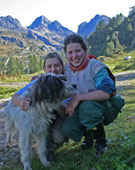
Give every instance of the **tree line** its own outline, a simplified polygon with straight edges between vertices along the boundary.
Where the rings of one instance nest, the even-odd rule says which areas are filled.
[[[37,72],[41,70],[42,70],[43,64],[43,59],[42,57],[38,57],[33,55],[34,56],[30,56],[23,58],[24,57],[18,58],[11,57],[9,58],[0,58],[0,75],[4,75],[5,74],[9,76],[16,76],[24,74],[29,74]]]
[[[108,24],[106,25],[104,21],[100,21],[96,28],[96,31],[93,33],[88,37],[86,37],[86,40],[88,44],[89,54],[92,54],[97,56],[105,56],[110,57],[112,56],[121,54],[123,51],[128,52],[134,50],[135,50],[135,9],[133,9],[129,15],[128,17],[125,17],[121,14],[120,14],[115,17],[111,18]]]

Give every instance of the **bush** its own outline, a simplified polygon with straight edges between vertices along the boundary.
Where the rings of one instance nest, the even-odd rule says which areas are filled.
[[[10,97],[17,91],[21,88],[19,87],[8,87],[0,86],[0,99]]]

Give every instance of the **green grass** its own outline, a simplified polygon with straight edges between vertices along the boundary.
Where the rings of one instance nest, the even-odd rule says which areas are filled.
[[[31,74],[27,75],[29,74],[18,75],[17,77],[17,75],[15,76],[1,75],[0,77],[0,81],[3,82],[30,82],[32,77],[33,76],[44,73],[44,72],[42,69],[41,71]]]
[[[89,170],[134,170],[135,168],[135,94],[135,80],[131,79],[133,80],[127,80],[126,85],[122,82],[117,84],[118,93],[124,97],[126,103],[123,109],[122,113],[119,114],[116,120],[111,124],[105,127],[107,137],[108,145],[108,151],[102,156],[97,160],[95,158],[95,150],[94,148],[83,151],[81,149],[81,141],[80,143],[76,143],[72,141],[68,143],[66,143],[58,149],[56,151],[56,161],[54,161],[50,167],[43,167],[37,155],[33,157],[31,162],[33,170]],[[23,170],[23,166],[19,163],[14,160],[12,160],[8,166],[2,166],[2,170]]]
[[[14,93],[20,89],[22,87],[8,87],[0,86],[0,99],[5,98],[11,97]]]
[[[127,53],[123,53],[123,54],[119,56],[115,56],[111,57],[100,56],[98,59],[102,61],[109,66],[110,70],[114,73],[117,73],[125,71],[130,71],[135,70],[135,51],[134,51]],[[129,60],[124,60],[125,55],[126,56],[130,56],[133,57]]]

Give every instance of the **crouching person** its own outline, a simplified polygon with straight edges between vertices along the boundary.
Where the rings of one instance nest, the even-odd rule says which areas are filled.
[[[96,60],[93,56],[88,56],[87,51],[87,47],[86,43],[81,36],[77,35],[78,34],[74,34],[67,37],[64,42],[64,50],[67,57],[69,63],[65,65],[64,73],[67,77],[67,81],[77,84],[77,88],[78,90],[73,98],[70,102],[66,107],[66,113],[68,114],[62,125],[62,131],[65,136],[72,139],[77,142],[81,140],[84,135],[85,138],[82,144],[82,148],[92,147],[95,139],[95,147],[97,151],[97,156],[103,154],[107,148],[107,143],[106,136],[104,128],[104,125],[107,125],[113,121],[117,116],[124,104],[124,100],[120,96],[116,96],[116,90],[115,83],[113,79],[114,77],[109,69],[105,64],[100,61]],[[117,101],[120,100],[121,104],[119,107]],[[86,133],[86,129],[88,129],[88,133]]]

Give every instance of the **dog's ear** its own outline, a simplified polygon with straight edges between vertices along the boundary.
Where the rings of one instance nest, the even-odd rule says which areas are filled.
[[[62,80],[56,75],[48,75],[47,78],[46,85],[47,85],[49,90],[50,90],[52,95],[50,96],[52,96],[51,100],[53,100],[53,99],[58,97],[60,93],[60,92],[63,88],[64,85],[63,84]],[[61,78],[63,77],[61,76],[60,76]]]
[[[64,85],[63,84],[62,80],[55,75],[51,74],[47,74],[42,76],[34,83],[32,91],[33,95],[33,102],[36,103],[34,102],[39,102],[39,103],[44,100],[46,100],[48,102],[52,102],[52,101],[57,99],[57,98],[60,94],[61,90],[62,90]]]
[[[42,100],[46,99],[44,100],[48,99],[49,95],[50,97],[50,91],[48,86],[46,82],[47,82],[46,78],[48,77],[44,76],[41,76],[34,84],[32,89],[32,93],[33,99],[32,98],[33,103],[38,102],[39,104]]]

